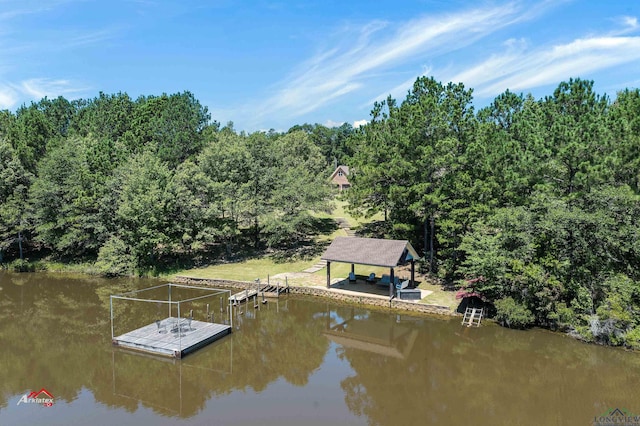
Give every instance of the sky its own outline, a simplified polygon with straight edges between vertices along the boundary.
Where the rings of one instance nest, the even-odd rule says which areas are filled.
[[[209,111],[213,119],[225,125],[232,120],[235,129],[249,132],[267,130],[285,131],[295,124],[312,123],[335,126],[345,122],[357,126],[367,122],[374,103],[390,95],[401,102],[417,77],[428,76],[444,83],[451,81],[473,89],[475,109],[484,107],[505,90],[541,98],[551,94],[560,82],[573,78],[593,80],[596,92],[614,99],[618,90],[640,88],[640,2],[633,0],[460,1],[456,0],[303,0],[299,1],[249,0],[0,0],[0,108],[14,111],[22,105],[47,97],[94,98],[101,92],[111,94],[125,92],[133,97],[190,91]]]

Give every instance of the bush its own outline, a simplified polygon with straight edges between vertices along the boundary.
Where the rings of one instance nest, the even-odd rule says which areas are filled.
[[[625,346],[635,350],[640,350],[640,327],[637,327],[631,330],[632,331],[627,332],[624,338],[625,342]]]
[[[34,272],[35,270],[35,265],[31,264],[29,261],[22,259],[16,259],[10,263],[8,267],[10,271],[17,272]]]
[[[508,297],[495,301],[496,312],[496,320],[504,326],[511,328],[526,328],[533,325],[535,318],[532,312],[525,306],[517,302],[512,297]]]
[[[136,268],[136,262],[135,257],[131,254],[128,246],[120,239],[116,237],[112,237],[100,248],[96,265],[97,272],[101,275],[112,277],[115,276],[133,276]]]

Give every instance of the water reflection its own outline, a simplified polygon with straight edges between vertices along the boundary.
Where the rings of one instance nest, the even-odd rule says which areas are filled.
[[[0,424],[21,424],[33,420],[34,410],[16,404],[21,395],[44,387],[56,397],[49,424],[79,424],[96,415],[95,424],[157,424],[161,423],[226,424],[362,424],[386,426],[412,424],[590,424],[595,416],[615,406],[640,413],[640,404],[633,393],[640,370],[640,356],[634,353],[582,344],[557,334],[540,331],[517,332],[489,325],[476,329],[461,327],[458,320],[408,317],[300,298],[281,299],[244,310],[234,321],[234,333],[180,360],[149,357],[110,346],[109,295],[158,283],[142,280],[103,280],[96,278],[27,274],[0,274]]]
[[[353,413],[366,417],[371,425],[415,424],[543,424],[548,425],[589,424],[594,416],[612,407],[622,406],[633,412],[640,412],[640,404],[628,393],[640,371],[640,361],[636,354],[579,343],[559,335],[540,331],[516,332],[493,326],[471,329],[460,326],[458,321],[442,321],[426,319],[417,327],[420,331],[410,351],[403,357],[390,356],[384,352],[348,345],[336,349],[339,356],[350,364],[354,373],[341,381],[346,403]]]
[[[327,317],[326,327],[323,333],[328,339],[346,349],[354,349],[388,357],[406,359],[410,353],[418,336],[418,331],[408,322],[403,322],[400,315],[396,315],[394,320],[393,316],[373,315],[369,312],[354,307],[346,308],[340,308],[333,310],[327,305],[326,319]]]
[[[165,416],[190,417],[202,410],[207,400],[211,397],[208,382],[223,382],[225,377],[233,374],[233,342],[231,338],[226,344],[219,345],[210,352],[215,355],[206,359],[191,359],[178,360],[160,357],[114,348],[112,352],[112,392],[113,400],[126,405],[127,399],[136,405],[141,404]],[[146,385],[151,377],[155,378],[151,385]],[[196,388],[201,394],[194,392]],[[158,380],[158,375],[163,378]]]

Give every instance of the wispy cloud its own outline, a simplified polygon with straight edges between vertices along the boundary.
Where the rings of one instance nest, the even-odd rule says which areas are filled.
[[[620,28],[610,34],[613,35],[622,35],[632,33],[640,30],[640,25],[637,17],[629,16],[621,16],[615,20]]]
[[[270,114],[294,117],[308,113],[328,104],[336,99],[359,90],[365,86],[371,74],[413,63],[420,57],[434,57],[463,48],[500,29],[532,17],[548,6],[548,2],[539,3],[537,7],[525,7],[521,2],[512,2],[493,7],[477,8],[454,13],[427,16],[399,24],[380,21],[374,21],[358,28],[346,28],[333,47],[320,51],[302,64],[274,89],[274,93],[264,104],[263,110]],[[393,89],[404,87],[415,80],[415,76]]]
[[[38,100],[46,96],[51,98],[59,96],[73,96],[87,91],[88,87],[77,86],[69,80],[59,80],[44,78],[24,80],[15,88],[19,90],[27,96]]]
[[[68,48],[91,45],[99,43],[116,37],[120,30],[116,28],[106,28],[98,30],[82,31],[77,31],[63,35],[61,38],[61,47]]]
[[[25,2],[6,2],[11,7],[7,10],[4,10],[4,8],[0,7],[0,21],[5,21],[13,19],[20,16],[41,13],[52,9],[58,2],[39,2],[35,3]]]
[[[40,0],[6,0],[4,1],[0,1],[0,22],[6,21],[10,21],[16,18],[29,15],[35,15],[45,13],[55,9],[59,7],[73,3],[83,2],[87,0],[48,0],[44,1]]]
[[[38,0],[0,1],[0,51],[4,54],[0,58],[0,108],[13,108],[16,104],[48,97],[53,98],[58,96],[77,97],[87,93],[88,87],[69,78],[51,78],[47,77],[20,79],[35,73],[29,71],[33,61],[41,53],[45,56],[52,52],[64,52],[101,43],[118,35],[122,29],[113,27],[103,28],[88,27],[85,23],[80,23],[76,26],[64,26],[33,24],[24,23],[31,22],[31,15],[47,15],[51,12],[74,3],[81,3],[86,0],[52,0],[44,2]],[[35,76],[42,75],[39,71]],[[29,29],[29,24],[34,27]]]
[[[14,106],[18,100],[18,96],[14,89],[8,86],[0,85],[0,109],[8,109]]]
[[[520,91],[557,83],[572,76],[578,76],[624,64],[640,61],[640,37],[592,37],[579,39],[566,44],[543,47],[531,50],[524,48],[493,55],[489,59],[451,76],[447,80],[464,83],[468,86],[474,87],[474,93],[480,97],[494,96],[507,90]]]

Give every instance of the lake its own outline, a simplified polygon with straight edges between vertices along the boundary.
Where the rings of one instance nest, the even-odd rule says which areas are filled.
[[[338,304],[324,300],[289,296],[247,309],[235,320],[232,334],[180,360],[166,359],[115,348],[111,345],[109,294],[157,285],[159,281],[139,279],[104,279],[81,276],[42,274],[13,274],[0,272],[0,425],[44,424],[51,425],[363,425],[568,425],[591,425],[599,417],[616,408],[632,414],[640,412],[637,385],[640,374],[640,353],[584,344],[562,335],[541,330],[513,331],[486,322],[479,328],[461,327],[459,318],[414,317]],[[53,399],[51,407],[25,401],[24,395],[36,392],[41,399]]]

